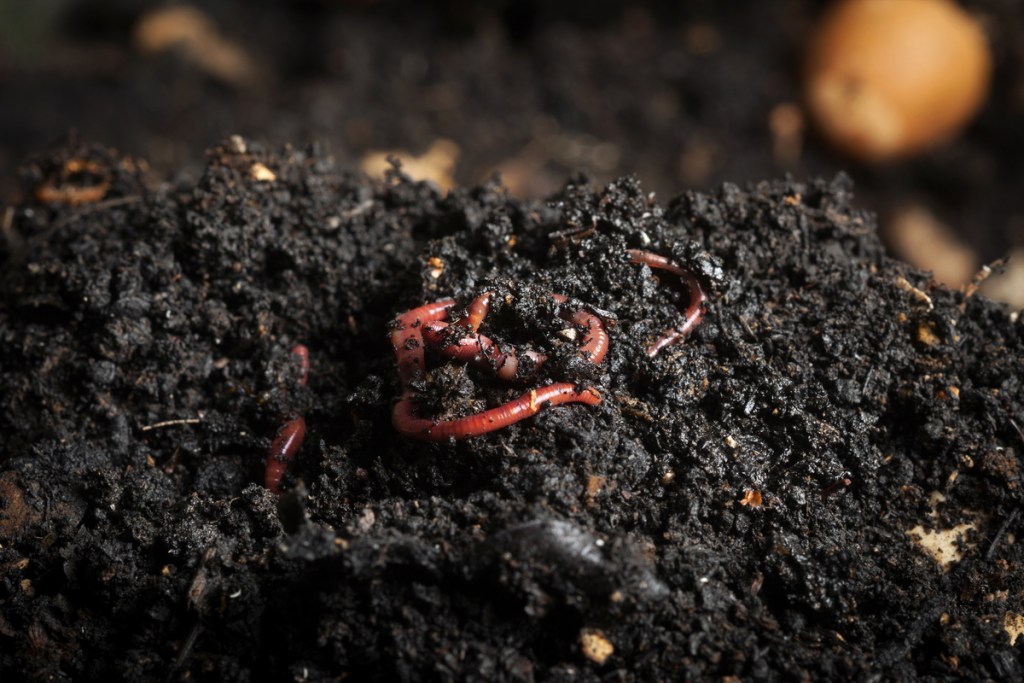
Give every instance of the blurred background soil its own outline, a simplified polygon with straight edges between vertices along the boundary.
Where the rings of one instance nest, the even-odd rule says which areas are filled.
[[[569,2],[434,0],[429,2],[312,0],[293,2],[222,0],[191,4],[135,0],[0,0],[0,201],[11,204],[27,189],[14,170],[26,157],[72,131],[147,160],[158,174],[199,175],[204,149],[234,133],[277,143],[323,142],[341,165],[380,174],[390,153],[397,153],[411,176],[431,179],[443,188],[480,182],[498,172],[514,196],[531,199],[557,192],[567,175],[580,170],[598,184],[632,173],[659,196],[792,174],[797,179],[847,170],[856,182],[859,205],[878,213],[884,239],[893,253],[957,288],[984,264],[1007,255],[1024,255],[1024,173],[1021,119],[1024,112],[1024,12],[1010,0],[978,0],[961,4],[980,22],[991,43],[994,65],[991,89],[983,109],[959,138],[914,158],[870,167],[838,154],[817,135],[801,105],[801,69],[808,36],[828,3],[810,0],[747,2]],[[1011,258],[1006,272],[987,281],[986,294],[1024,307],[1024,258]]]

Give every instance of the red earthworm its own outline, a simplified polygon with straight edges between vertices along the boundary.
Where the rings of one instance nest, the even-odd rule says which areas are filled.
[[[446,300],[418,307],[398,317],[391,333],[391,342],[396,354],[400,380],[405,390],[392,411],[392,422],[397,431],[405,436],[434,441],[475,436],[497,430],[536,414],[544,403],[560,405],[566,403],[579,402],[595,405],[601,402],[600,394],[591,387],[580,391],[571,383],[557,383],[533,390],[498,407],[458,419],[442,421],[419,417],[416,412],[414,393],[408,389],[411,382],[422,379],[425,373],[424,345],[438,346],[444,355],[493,370],[501,379],[510,380],[515,378],[520,360],[515,352],[503,353],[490,338],[477,332],[489,310],[491,292],[486,292],[473,300],[464,318],[455,324],[468,328],[469,333],[453,342],[447,340],[445,331],[449,326],[444,320],[455,301]],[[600,318],[586,311],[578,311],[564,317],[587,330],[581,348],[591,362],[599,364],[607,353],[608,337]],[[535,368],[546,360],[546,355],[527,350],[521,356],[533,359]],[[557,294],[551,294],[558,304],[566,303],[567,298]]]
[[[602,321],[598,316],[585,310],[581,309],[571,313],[571,315],[562,314],[563,319],[568,320],[581,327],[585,328],[587,332],[584,336],[581,349],[588,359],[596,365],[602,362],[609,348],[609,338]],[[563,295],[551,293],[552,298],[559,304],[565,303],[568,299]]]
[[[467,310],[467,315],[463,322],[468,325],[472,332],[477,332],[481,323],[489,311],[491,292],[487,292],[477,297],[470,305]]]
[[[506,380],[514,379],[518,370],[519,360],[515,353],[502,353],[496,344],[489,338],[478,333],[479,328],[489,311],[491,298],[494,294],[488,291],[475,298],[468,307],[466,316],[455,324],[469,328],[470,334],[454,343],[442,347],[441,352],[453,359],[471,363],[486,369],[493,369],[499,378]],[[436,322],[424,329],[424,340],[438,347],[445,342],[436,333],[448,325],[444,323]],[[543,354],[528,351],[524,354],[534,359],[536,368],[547,359]]]
[[[415,380],[422,379],[425,373],[425,362],[423,346],[422,326],[427,323],[442,320],[447,316],[447,311],[456,304],[454,300],[444,300],[415,308],[398,317],[390,336],[391,342],[396,354],[400,382],[405,386]]]
[[[304,344],[297,344],[291,349],[291,353],[299,357],[300,365],[300,374],[298,382],[299,386],[305,386],[308,378],[310,366],[309,350]]]
[[[676,326],[668,329],[654,342],[647,347],[647,355],[654,358],[663,348],[680,341],[690,334],[703,319],[707,297],[705,292],[696,276],[691,272],[679,266],[667,258],[654,253],[632,249],[627,251],[633,263],[646,264],[649,268],[666,270],[681,278],[686,283],[690,293],[690,302],[684,313],[683,320]]]
[[[305,420],[301,415],[287,421],[279,430],[268,451],[264,475],[265,487],[273,493],[279,493],[280,483],[289,465],[300,449],[304,441],[306,430]],[[291,349],[291,353],[298,357],[300,366],[299,386],[304,386],[307,381],[310,367],[309,352],[305,345],[297,344]]]
[[[519,367],[519,357],[515,351],[505,353],[487,336],[475,332],[488,312],[491,293],[488,292],[475,299],[469,308],[467,317],[457,324],[468,324],[472,332],[453,342],[446,343],[445,330],[449,327],[447,323],[437,321],[424,325],[421,333],[426,344],[440,348],[440,352],[452,359],[470,363],[482,368],[494,370],[498,377],[507,381],[515,380]],[[576,311],[559,313],[562,318],[586,329],[581,350],[588,359],[596,365],[601,363],[608,351],[609,339],[603,323],[597,315],[581,309]],[[533,373],[548,359],[545,354],[533,351],[526,351],[521,354],[533,361]],[[550,293],[551,297],[560,305],[569,301],[563,294]]]
[[[449,327],[448,323],[434,322],[423,326],[422,333],[424,342],[430,346],[439,347],[440,352],[451,359],[474,364],[478,367],[493,370],[499,378],[508,381],[514,380],[519,368],[519,357],[515,352],[503,353],[495,342],[483,334],[469,334],[453,342],[446,343],[446,331]],[[521,355],[532,359],[534,371],[547,359],[546,355],[533,351],[524,351]]]
[[[281,427],[268,452],[264,476],[265,487],[274,494],[279,493],[280,483],[289,465],[301,447],[305,437],[306,427],[304,418],[300,416],[287,422]]]
[[[532,390],[521,396],[498,407],[457,419],[442,421],[419,417],[416,412],[414,395],[407,390],[395,405],[392,416],[393,427],[404,436],[431,441],[443,441],[451,438],[458,439],[477,436],[501,429],[536,414],[544,403],[555,405],[578,402],[594,405],[601,403],[601,396],[595,389],[589,388],[579,391],[572,383],[554,383],[545,387]]]

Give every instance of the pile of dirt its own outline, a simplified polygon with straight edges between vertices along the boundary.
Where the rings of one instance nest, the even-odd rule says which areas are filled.
[[[236,138],[210,153],[205,174],[193,185],[150,179],[144,162],[93,146],[67,147],[28,163],[23,176],[34,197],[6,214],[0,283],[0,429],[0,672],[54,680],[444,679],[533,680],[771,679],[1020,677],[1024,615],[1019,518],[1024,415],[1024,322],[979,296],[947,290],[884,255],[871,215],[852,210],[850,181],[776,182],[682,195],[662,205],[629,177],[597,190],[580,177],[544,203],[511,199],[497,182],[444,195],[395,171],[382,182],[344,171],[319,149],[270,149]],[[483,292],[495,293],[481,331],[499,343],[548,355],[547,363],[515,382],[428,353],[428,374],[413,385],[419,411],[446,420],[470,414],[554,381],[594,388],[602,402],[543,407],[536,416],[485,436],[436,444],[400,437],[390,422],[401,388],[387,331],[397,315],[426,303],[454,298],[453,318]],[[668,273],[632,262],[628,249],[659,253],[696,274],[710,297],[705,318],[691,337],[650,357],[647,346],[680,319],[690,292]],[[261,486],[266,450],[283,418],[302,413],[310,431],[277,497]],[[601,364],[587,362],[565,310],[597,314],[611,337]],[[300,384],[290,349],[299,342],[310,348],[309,382]]]

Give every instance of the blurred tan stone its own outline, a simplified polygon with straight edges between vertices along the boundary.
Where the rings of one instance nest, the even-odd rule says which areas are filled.
[[[709,138],[698,137],[688,144],[683,150],[679,159],[678,173],[680,181],[686,185],[700,185],[706,182],[713,172],[720,168],[723,162],[724,150],[715,142]]]
[[[807,105],[820,130],[837,148],[865,162],[881,162],[912,155],[937,145],[955,135],[981,107],[987,97],[991,68],[990,50],[982,25],[951,0],[845,0],[833,4],[808,40],[804,88]]]
[[[712,55],[720,50],[722,42],[720,32],[713,24],[697,22],[688,26],[683,30],[683,43],[687,51],[693,55],[702,56]]]
[[[445,193],[455,185],[454,174],[461,150],[455,142],[445,139],[437,139],[421,156],[415,156],[404,150],[388,151],[373,150],[366,154],[360,162],[360,169],[369,176],[380,177],[391,167],[388,158],[392,156],[400,159],[402,172],[416,180],[426,180],[434,183]]]
[[[773,157],[776,163],[785,167],[794,166],[799,160],[802,151],[805,127],[804,115],[799,105],[793,102],[777,104],[769,113],[769,126],[773,139]]]
[[[960,240],[954,232],[925,207],[917,204],[910,204],[894,211],[883,224],[883,234],[895,255],[918,268],[933,271],[936,280],[952,288],[958,288],[970,279],[980,266],[980,259],[972,249]]]
[[[155,10],[144,15],[135,26],[133,39],[137,50],[144,54],[154,54],[173,49],[181,50],[184,57],[211,76],[236,87],[247,87],[258,81],[258,71],[250,54],[241,46],[223,35],[211,18],[197,8],[185,5],[178,5]]]

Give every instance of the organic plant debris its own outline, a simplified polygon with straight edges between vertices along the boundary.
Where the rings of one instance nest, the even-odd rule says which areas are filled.
[[[211,153],[198,183],[155,181],[143,161],[77,142],[29,162],[23,176],[34,196],[4,214],[0,312],[3,452],[0,467],[0,665],[5,680],[650,680],[1015,679],[1021,676],[1022,591],[1019,453],[1024,446],[1024,322],[978,295],[946,289],[883,253],[871,214],[852,210],[849,180],[777,181],[661,200],[630,177],[596,188],[580,176],[547,202],[514,200],[496,182],[443,194],[394,170],[382,181],[347,172],[318,147],[273,149],[235,137]],[[533,377],[506,384],[487,372],[428,354],[428,376],[416,386],[418,411],[441,420],[467,415],[553,381],[568,381],[600,391],[600,405],[561,405],[487,436],[433,444],[397,436],[389,414],[401,390],[387,331],[397,315],[426,303],[454,297],[457,312],[485,290],[496,294],[481,331],[502,345],[537,349],[550,357]],[[681,317],[689,293],[678,277],[630,262],[627,248],[659,253],[697,274],[709,294],[708,314],[692,336],[651,358],[645,347]],[[267,447],[289,414],[303,414],[310,432],[276,496],[262,486]],[[565,307],[599,313],[610,334],[610,352],[598,367],[586,361],[550,292],[570,297]],[[291,348],[298,342],[310,348],[310,379],[301,387]]]

